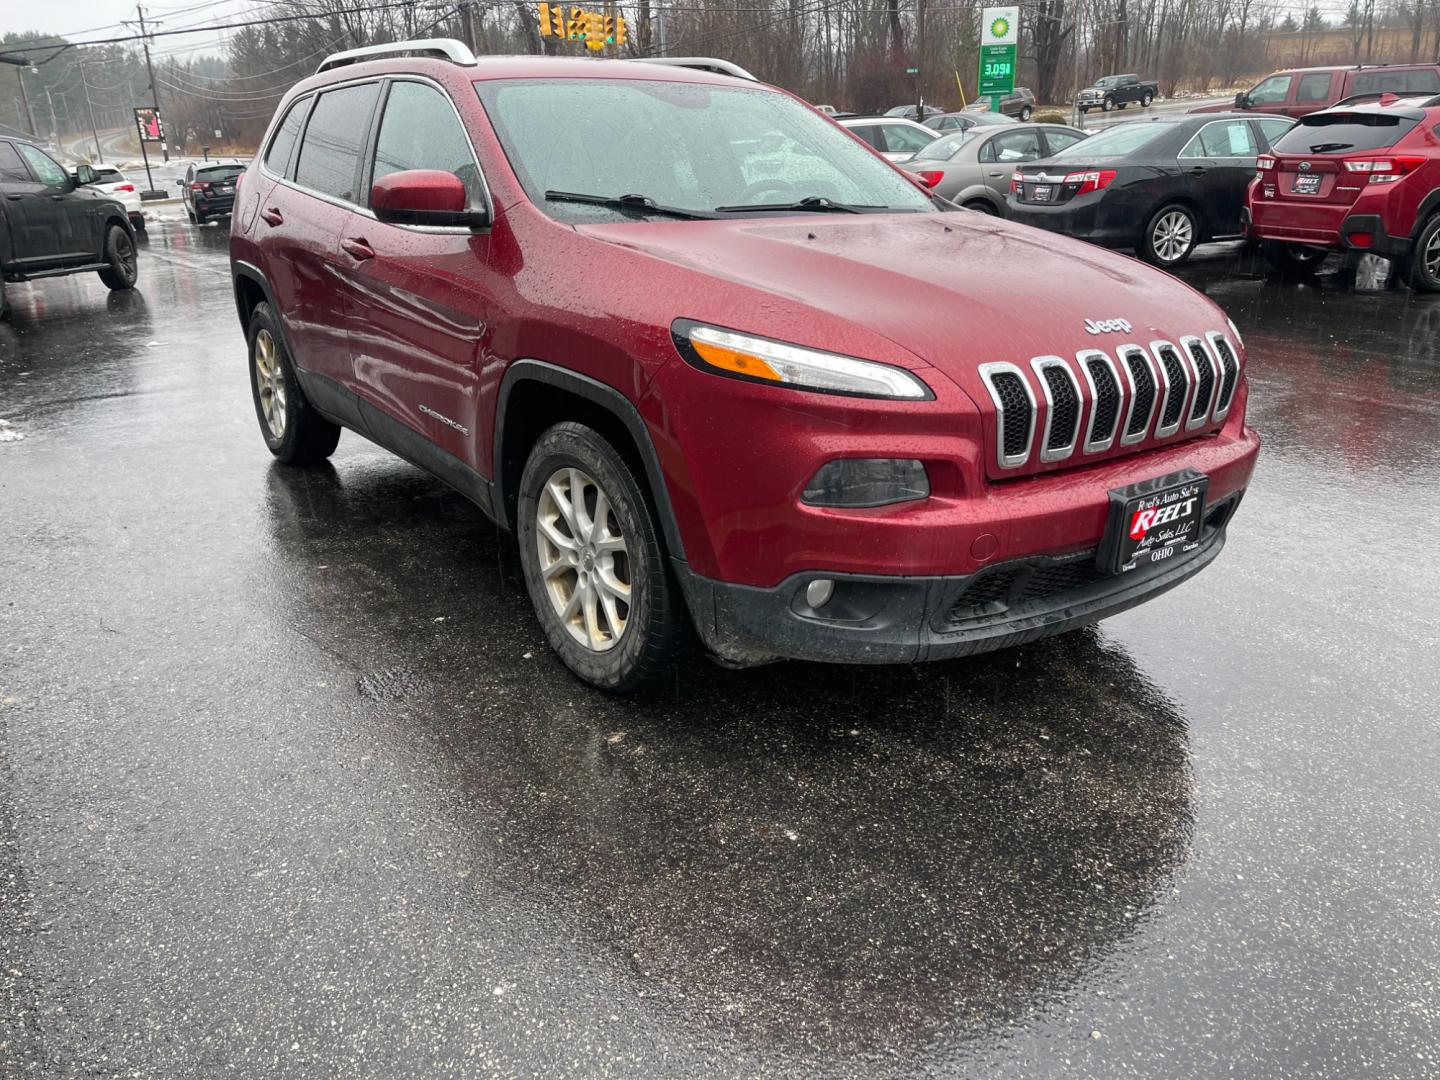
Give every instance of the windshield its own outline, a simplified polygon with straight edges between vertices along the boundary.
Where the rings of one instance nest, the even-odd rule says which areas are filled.
[[[547,198],[546,192],[592,195],[614,200],[627,195],[642,196],[659,207],[709,216],[722,207],[727,216],[815,199],[805,210],[832,212],[837,205],[868,210],[926,211],[937,208],[916,186],[833,123],[781,93],[765,89],[629,79],[527,79],[477,82],[475,87],[510,162],[530,199],[549,215],[572,223],[631,220],[646,213],[632,201],[626,207]]]
[[[1170,130],[1168,125],[1157,124],[1152,121],[1143,121],[1133,124],[1123,124],[1102,131],[1053,155],[1051,160],[1076,162],[1125,156],[1141,148]]]
[[[1416,125],[1416,119],[1393,114],[1333,112],[1323,112],[1306,116],[1274,144],[1274,152],[1286,154],[1320,154],[1375,150],[1389,147],[1409,133]]]
[[[972,129],[951,134],[938,139],[921,148],[914,156],[913,160],[949,160],[965,142],[975,135]]]

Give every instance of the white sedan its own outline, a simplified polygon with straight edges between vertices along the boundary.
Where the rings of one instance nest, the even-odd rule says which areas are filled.
[[[96,164],[93,168],[97,178],[91,186],[120,202],[125,209],[133,228],[139,231],[145,230],[145,221],[142,210],[142,201],[136,185],[117,169]]]
[[[845,118],[837,121],[892,162],[906,162],[920,149],[938,137],[937,132],[908,119],[887,116]]]

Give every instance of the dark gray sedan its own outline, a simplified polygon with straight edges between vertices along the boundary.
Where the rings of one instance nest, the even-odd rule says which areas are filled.
[[[966,131],[945,135],[919,150],[912,158],[898,166],[924,178],[934,193],[968,208],[1003,216],[1011,178],[1016,165],[1044,158],[1086,138],[1087,133],[1064,125],[1046,124],[976,126]]]

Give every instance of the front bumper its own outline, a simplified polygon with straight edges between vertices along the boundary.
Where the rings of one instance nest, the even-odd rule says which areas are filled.
[[[727,583],[694,575],[680,562],[675,563],[697,631],[708,649],[722,660],[742,666],[781,658],[843,663],[908,663],[948,659],[1020,645],[1088,625],[1136,606],[1179,585],[1209,565],[1223,549],[1227,527],[1244,493],[1236,491],[1207,509],[1200,545],[1189,554],[1123,575],[1103,574],[1095,566],[1093,550],[1069,556],[1029,558],[991,565],[971,575],[956,577],[903,577],[800,573],[769,589]],[[836,582],[833,598],[819,610],[809,607],[804,595],[810,580],[829,577]]]

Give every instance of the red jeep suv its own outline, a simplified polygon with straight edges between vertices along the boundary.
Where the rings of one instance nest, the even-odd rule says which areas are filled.
[[[1372,252],[1396,261],[1413,288],[1440,292],[1440,96],[1398,97],[1388,94],[1369,101],[1353,100],[1307,116],[1276,142],[1273,153],[1257,158],[1257,172],[1246,194],[1247,232],[1261,240],[1267,259],[1279,269],[1312,269],[1329,251],[1350,249]]]
[[[385,446],[459,490],[517,537],[525,581],[549,642],[579,677],[611,690],[631,690],[666,668],[690,623],[709,652],[732,665],[786,658],[873,663],[931,660],[1012,645],[1091,623],[1168,590],[1212,562],[1252,473],[1259,441],[1247,425],[1243,343],[1217,306],[1173,278],[1115,254],[940,203],[855,137],[788,93],[750,80],[684,66],[574,58],[475,58],[457,42],[411,42],[335,55],[285,97],[238,194],[230,240],[234,285],[261,434],[282,463],[315,463],[333,452],[342,426]],[[1037,286],[1045,303],[1025,309]]]

